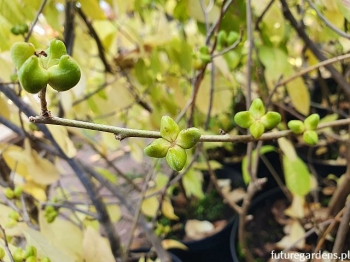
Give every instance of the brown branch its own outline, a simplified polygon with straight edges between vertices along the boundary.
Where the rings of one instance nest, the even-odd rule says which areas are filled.
[[[326,58],[312,41],[307,34],[305,30],[297,21],[290,10],[286,0],[279,0],[281,1],[283,13],[286,19],[290,22],[292,26],[297,32],[300,38],[303,40],[307,47],[308,47],[318,60],[322,61],[326,60]],[[342,88],[347,95],[350,96],[350,86],[347,82],[345,78],[331,65],[327,64],[329,65],[325,65],[325,67],[331,74],[334,79]]]

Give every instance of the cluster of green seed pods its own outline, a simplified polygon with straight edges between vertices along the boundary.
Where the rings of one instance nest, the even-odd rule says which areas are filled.
[[[234,120],[236,124],[243,128],[249,128],[251,135],[255,138],[259,138],[266,130],[271,129],[275,127],[280,123],[281,119],[281,115],[276,112],[270,111],[266,113],[265,106],[260,98],[253,99],[253,101],[248,111],[239,112],[234,116]]]
[[[307,144],[312,145],[316,145],[318,141],[318,135],[316,131],[317,128],[319,123],[320,118],[318,114],[313,114],[308,117],[303,122],[299,120],[292,120],[288,122],[288,126],[291,131],[296,134],[303,134],[303,139]]]
[[[145,154],[151,157],[157,158],[161,158],[166,157],[166,161],[173,170],[177,171],[181,171],[186,164],[187,156],[185,149],[189,149],[196,145],[201,135],[199,129],[193,127],[191,128],[181,130],[174,120],[168,116],[163,116],[161,120],[161,125],[160,130],[161,138],[155,140],[144,149]]]
[[[65,91],[70,89],[78,83],[81,77],[81,72],[79,67],[75,61],[67,54],[66,47],[62,41],[54,39],[50,42],[49,47],[45,52],[41,52],[37,54],[34,45],[24,42],[18,42],[12,45],[11,50],[10,49],[12,59],[18,72],[18,78],[22,86],[27,92],[35,94],[39,92],[49,84],[54,89],[57,91]]]
[[[37,255],[37,249],[33,246],[30,245],[25,248],[25,250],[24,250],[21,248],[17,248],[12,254],[14,262],[24,262],[22,261],[29,262],[50,262],[50,259],[47,257],[38,258]]]
[[[217,39],[217,50],[219,51],[226,47],[228,47],[232,45],[239,39],[239,35],[238,32],[234,31],[230,31],[227,35],[227,32],[223,30],[221,30],[218,32]]]

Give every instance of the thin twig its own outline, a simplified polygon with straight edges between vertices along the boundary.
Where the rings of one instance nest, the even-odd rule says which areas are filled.
[[[30,38],[32,34],[33,30],[35,26],[38,21],[39,17],[43,11],[44,8],[47,3],[47,0],[43,0],[41,4],[34,20],[27,34],[24,39],[25,43],[26,41],[27,43]]]
[[[5,230],[2,226],[1,224],[0,227],[0,231],[2,232],[4,244],[4,247],[6,251],[11,262],[15,262],[8,243],[6,234]]]
[[[46,91],[47,87],[44,88],[39,92],[38,97],[40,98],[41,108],[41,116],[45,118],[49,118],[51,117],[51,113],[52,112],[48,111],[47,106],[46,95]]]
[[[350,39],[350,35],[341,30],[334,25],[324,16],[322,14],[318,9],[310,0],[306,0],[310,6],[316,13],[318,16],[326,25],[328,27],[333,31],[339,35],[345,38]]]
[[[28,121],[38,124],[47,124],[67,126],[86,129],[95,130],[115,134],[118,140],[122,140],[129,137],[150,138],[161,138],[160,132],[156,131],[141,130],[135,129],[124,128],[81,121],[61,118],[55,117],[50,118],[36,117],[31,116]],[[232,136],[226,135],[202,135],[199,140],[199,142],[248,142],[264,140],[271,140],[276,139],[287,136],[293,134],[290,130],[283,130],[281,131],[277,131],[265,133],[259,138],[255,138],[250,135],[236,135]],[[317,128],[318,131],[325,128],[332,127],[341,126],[350,124],[350,118],[346,119],[341,119],[325,123],[320,124]]]

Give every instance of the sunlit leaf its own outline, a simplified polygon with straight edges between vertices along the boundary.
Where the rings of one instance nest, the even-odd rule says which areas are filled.
[[[179,218],[174,212],[174,209],[169,199],[164,199],[162,203],[162,207],[161,207],[163,215],[169,219],[176,220],[180,219]]]
[[[187,246],[180,242],[176,240],[172,239],[164,239],[163,241],[162,239],[162,244],[163,248],[168,249],[176,249],[174,248],[178,249],[187,250],[188,248]]]
[[[108,242],[105,238],[101,237],[99,233],[91,227],[87,227],[87,228],[84,233],[83,246],[83,257],[85,262],[94,262],[99,261],[110,262],[114,262],[115,260]]]
[[[60,147],[69,158],[74,157],[76,154],[76,149],[73,143],[70,139],[68,135],[67,128],[63,126],[51,125],[49,125],[47,126],[54,138]]]
[[[106,17],[105,13],[104,13],[99,4],[99,1],[91,0],[80,0],[83,12],[89,17],[93,19],[105,19]]]
[[[204,196],[203,189],[202,191],[202,186],[203,176],[201,172],[191,169],[183,176],[182,181],[186,194],[189,197],[193,195],[199,198],[203,198]]]
[[[150,197],[143,200],[142,204],[142,208],[141,209],[144,214],[149,217],[153,217],[157,215],[156,214],[159,208],[159,202],[156,196],[152,197]]]

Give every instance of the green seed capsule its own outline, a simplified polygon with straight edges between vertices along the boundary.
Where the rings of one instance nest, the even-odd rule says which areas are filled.
[[[241,111],[243,112],[239,112],[234,116],[234,120],[236,124],[243,128],[249,128],[255,121],[254,117],[252,115],[249,111]]]
[[[262,116],[260,120],[266,129],[271,129],[275,127],[280,123],[281,119],[281,115],[279,113],[275,112],[268,112],[263,116]]]
[[[0,248],[0,260],[4,258],[5,256],[5,251],[1,246]]]
[[[317,129],[317,128],[320,118],[318,114],[313,114],[311,115],[305,119],[304,123],[305,127],[305,129],[309,130],[313,130]]]
[[[295,134],[302,134],[304,132],[305,128],[304,123],[302,121],[298,120],[292,120],[288,122],[288,126],[291,131]]]
[[[185,165],[187,160],[187,155],[185,149],[177,145],[174,145],[176,146],[170,148],[167,153],[166,158],[166,160],[168,164],[173,170],[177,171],[181,171]]]
[[[193,127],[187,129],[181,130],[176,140],[176,144],[180,146],[185,149],[188,149],[193,147],[198,141],[201,135],[199,129]]]
[[[145,154],[151,157],[158,158],[162,158],[166,156],[167,152],[171,145],[171,143],[163,138],[160,138],[155,140],[144,149]]]
[[[180,131],[180,130],[177,124],[173,119],[168,116],[163,116],[161,120],[161,122],[160,133],[162,137],[170,142],[174,142],[176,139]]]
[[[11,188],[7,187],[4,191],[5,196],[9,199],[13,199],[15,195],[14,196],[14,192]]]
[[[305,142],[306,143],[310,145],[316,145],[318,142],[318,135],[316,131],[312,130],[306,130],[303,135],[303,139]]]
[[[35,259],[37,255],[37,251],[36,247],[32,246],[27,246],[25,250],[24,257],[28,259],[30,257],[34,257]]]
[[[17,248],[13,254],[12,253],[14,261],[17,262],[23,262],[24,258],[24,252],[21,248]]]
[[[249,109],[249,111],[256,120],[260,119],[261,117],[265,115],[265,107],[261,99],[259,98],[255,98],[257,99],[254,99]]]
[[[265,129],[264,125],[259,121],[255,121],[249,128],[251,135],[255,138],[259,138],[264,133]]]

